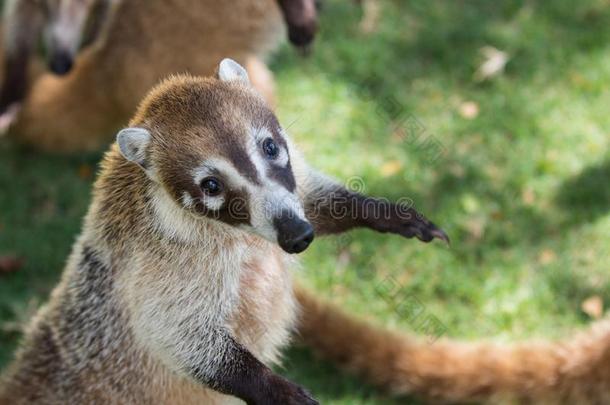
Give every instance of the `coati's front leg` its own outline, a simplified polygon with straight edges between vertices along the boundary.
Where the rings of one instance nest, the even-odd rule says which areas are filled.
[[[317,8],[315,0],[278,0],[279,5],[284,17],[288,30],[289,39],[293,45],[305,48],[313,41],[318,28]]]
[[[184,270],[180,275],[181,279],[173,278],[172,274],[166,273],[164,278],[159,279],[163,285],[168,284],[174,286],[161,291],[156,281],[151,281],[145,286],[134,288],[132,321],[135,334],[146,349],[170,369],[220,393],[236,397],[252,405],[313,405],[318,404],[304,389],[276,374],[250,352],[248,348],[238,342],[225,325],[227,304],[232,299],[215,289],[197,288],[195,292],[187,294],[185,299],[180,298],[180,294],[193,289],[194,280]],[[217,280],[209,280],[209,285],[220,285],[229,283],[228,278]]]
[[[191,372],[194,378],[219,392],[237,397],[252,405],[313,405],[318,404],[305,389],[276,374],[256,358],[245,348],[239,344],[227,333],[218,332],[214,347],[223,348],[221,352],[213,352],[218,349],[213,350],[207,355],[211,355],[215,358],[211,362],[205,361],[193,365]]]
[[[314,227],[315,233],[319,235],[341,233],[357,227],[366,227],[382,233],[388,232],[398,234],[407,238],[415,237],[424,242],[429,242],[435,238],[440,239],[448,243],[449,239],[445,232],[414,209],[409,203],[392,203],[384,199],[369,197],[349,190],[341,185],[314,171],[309,170],[305,177],[301,179],[299,186],[304,205],[305,212],[308,219]]]
[[[5,54],[4,65],[4,74],[0,90],[0,115],[5,113],[10,109],[14,109],[16,104],[23,100],[28,86],[27,78],[30,59],[34,50],[42,28],[44,15],[38,1],[28,0],[12,0],[7,3],[4,19],[4,50]]]

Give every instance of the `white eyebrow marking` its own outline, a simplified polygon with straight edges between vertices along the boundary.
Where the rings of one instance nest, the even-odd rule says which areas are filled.
[[[225,202],[225,198],[222,196],[206,196],[205,194],[201,201],[208,209],[215,210],[219,210],[223,206]],[[186,191],[184,191],[181,199],[183,204],[185,208],[190,209],[195,207],[196,200]]]
[[[250,189],[251,185],[237,170],[231,162],[222,158],[211,158],[205,160],[200,166],[192,171],[193,181],[198,187],[205,177],[214,176],[219,172],[220,181],[223,182],[225,187]],[[214,210],[221,209],[226,200],[222,194],[218,196],[204,196],[201,202],[208,208]],[[183,200],[184,203],[184,195]]]
[[[198,168],[194,169],[192,173],[195,184],[199,185],[203,179],[209,176],[214,176],[217,171],[220,175],[220,177],[225,177],[233,188],[247,188],[250,183],[239,172],[230,161],[219,157],[206,159]]]
[[[287,166],[289,159],[288,152],[285,147],[278,144],[278,147],[280,151],[278,157],[273,160],[266,160],[262,155],[261,145],[266,138],[273,138],[272,133],[266,127],[251,127],[250,131],[252,135],[253,144],[249,146],[248,151],[251,158],[259,173],[266,173],[266,170],[268,162],[274,165],[285,167]]]

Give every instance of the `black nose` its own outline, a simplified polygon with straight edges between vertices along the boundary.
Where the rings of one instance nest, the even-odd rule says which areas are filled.
[[[49,61],[49,69],[53,72],[58,75],[64,75],[68,73],[71,69],[73,65],[73,60],[71,56],[66,52],[55,52],[51,57]]]
[[[274,224],[277,232],[277,236],[280,247],[288,253],[299,253],[305,250],[314,239],[314,233],[312,225],[310,223],[295,217],[294,215],[283,214],[274,220]]]

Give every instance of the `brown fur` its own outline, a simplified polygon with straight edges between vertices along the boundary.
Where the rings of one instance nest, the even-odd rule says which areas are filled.
[[[124,126],[134,108],[150,87],[169,74],[183,72],[201,75],[211,75],[222,58],[228,56],[244,64],[249,71],[253,82],[269,101],[273,100],[273,77],[262,60],[278,43],[283,28],[281,14],[276,0],[203,1],[181,0],[125,0],[120,3],[107,29],[95,43],[80,54],[72,71],[63,78],[49,73],[42,75],[33,85],[29,97],[25,99],[19,119],[11,132],[19,139],[38,148],[55,151],[94,150],[108,142],[120,127]]]
[[[476,401],[491,403],[528,404],[602,405],[610,403],[610,319],[599,322],[586,331],[560,342],[531,342],[509,345],[502,345],[484,342],[461,342],[443,339],[430,343],[420,339],[384,330],[351,317],[302,289],[296,289],[296,296],[302,308],[302,316],[298,330],[304,343],[326,358],[364,377],[373,384],[387,389],[396,394],[415,394],[427,399],[432,403],[469,403]]]

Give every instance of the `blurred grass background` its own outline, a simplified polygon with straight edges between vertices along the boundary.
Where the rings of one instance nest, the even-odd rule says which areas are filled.
[[[301,58],[287,45],[271,60],[279,91],[279,116],[314,166],[343,180],[360,175],[368,194],[413,199],[417,208],[450,233],[451,249],[437,242],[430,245],[362,230],[340,238],[318,239],[304,255],[300,279],[347,310],[390,327],[421,334],[420,321],[399,308],[405,298],[420,302],[423,315],[438,320],[437,334],[468,339],[487,337],[503,342],[531,337],[559,337],[590,322],[596,311],[582,312],[583,301],[610,302],[610,91],[610,0],[494,1],[379,0],[379,17],[363,24],[363,11],[346,0],[327,0],[322,15],[322,29],[311,57]],[[39,306],[57,281],[88,204],[90,187],[100,154],[67,157],[43,155],[18,148],[3,140],[0,144],[0,255],[25,257],[25,265],[13,273],[0,275],[0,368],[9,361],[19,338],[18,325]],[[315,359],[306,349],[291,349],[282,372],[309,388],[325,404],[402,404]],[[480,50],[488,45],[508,54],[505,70],[483,81],[475,81],[475,72],[486,59]],[[417,141],[398,130],[415,121],[423,129]],[[387,279],[401,290],[394,297],[380,291]],[[433,159],[422,143],[433,140],[437,146]]]

